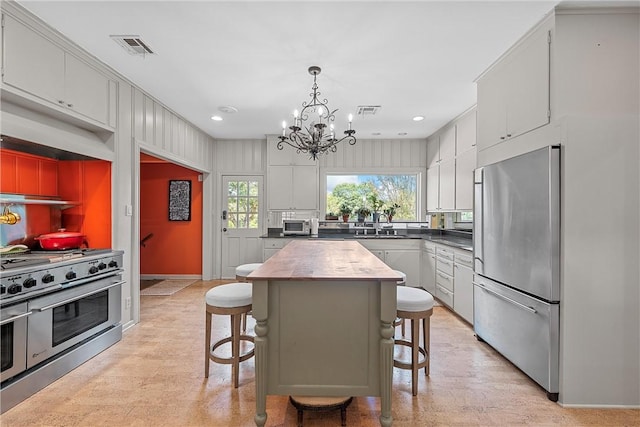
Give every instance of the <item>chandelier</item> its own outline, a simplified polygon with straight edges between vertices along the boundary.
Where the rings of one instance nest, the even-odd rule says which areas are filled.
[[[290,132],[286,134],[287,126],[284,120],[282,124],[282,135],[277,145],[278,150],[284,149],[283,143],[295,148],[298,153],[308,153],[315,161],[320,154],[337,151],[336,145],[345,140],[351,145],[356,144],[355,132],[352,128],[352,113],[348,117],[348,129],[344,131],[345,136],[339,139],[335,135],[334,126],[335,114],[336,110],[330,111],[327,99],[320,101],[318,87],[316,80],[317,75],[321,73],[321,68],[317,66],[310,66],[308,72],[312,75],[314,80],[312,88],[311,99],[308,103],[303,101],[301,111],[295,110],[293,114],[293,125],[288,128]]]

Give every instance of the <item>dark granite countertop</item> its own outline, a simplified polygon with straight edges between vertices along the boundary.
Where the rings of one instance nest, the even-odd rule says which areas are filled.
[[[427,240],[432,242],[470,251],[472,250],[472,236],[471,232],[451,230],[439,230],[429,229],[425,230],[399,229],[396,234],[386,234],[386,230],[381,231],[377,236],[371,229],[366,235],[349,232],[330,230],[320,230],[318,236],[300,235],[283,235],[279,232],[274,232],[270,229],[270,233],[260,236],[263,238],[279,238],[296,239],[319,240],[333,239],[336,240],[403,240],[414,239]]]

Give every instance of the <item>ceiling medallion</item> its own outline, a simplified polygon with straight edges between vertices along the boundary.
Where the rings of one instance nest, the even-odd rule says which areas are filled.
[[[288,128],[290,132],[286,134],[287,126],[284,120],[282,124],[282,135],[277,145],[278,149],[282,150],[286,144],[296,149],[298,153],[306,153],[316,160],[320,154],[337,151],[336,145],[345,140],[351,145],[356,144],[355,132],[352,128],[352,113],[348,117],[348,129],[344,131],[345,136],[339,139],[336,138],[334,128],[335,113],[338,109],[330,111],[327,98],[321,101],[318,98],[320,94],[316,80],[317,75],[321,73],[321,68],[317,66],[310,66],[308,72],[315,77],[312,88],[311,99],[308,103],[306,101],[302,103],[302,109],[299,114],[297,109],[293,114],[293,125]],[[329,127],[328,133],[326,127]]]

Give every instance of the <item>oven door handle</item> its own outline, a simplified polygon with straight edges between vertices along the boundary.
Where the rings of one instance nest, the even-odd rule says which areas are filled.
[[[38,308],[33,308],[34,311],[38,311],[40,312],[60,306],[68,303],[73,302],[91,295],[102,292],[108,289],[118,286],[123,285],[126,281],[120,281],[93,291],[83,294],[61,301],[55,303],[50,305]]]
[[[28,311],[30,312],[23,313],[9,318],[4,320],[0,321],[0,326],[17,320],[28,316],[34,313],[32,312],[34,311]]]

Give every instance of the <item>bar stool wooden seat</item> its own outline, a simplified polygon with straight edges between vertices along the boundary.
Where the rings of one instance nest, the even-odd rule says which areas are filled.
[[[346,426],[346,409],[352,401],[353,397],[331,397],[309,396],[290,396],[290,401],[297,410],[297,423],[298,427],[303,427],[303,410],[314,411],[326,411],[340,409],[341,413],[341,426]]]
[[[205,377],[209,377],[209,364],[211,360],[217,363],[232,365],[232,380],[234,388],[238,388],[239,363],[249,359],[254,355],[254,348],[240,355],[240,341],[254,342],[254,338],[240,333],[240,316],[250,312],[252,308],[252,283],[239,282],[216,286],[208,291],[205,296],[206,301],[205,362]],[[211,345],[212,320],[214,314],[221,315],[229,315],[231,319],[231,335],[219,340]],[[231,342],[231,357],[220,357],[215,354],[215,350],[224,344]]]
[[[411,340],[396,339],[394,344],[399,345],[407,346],[411,348],[411,363],[394,359],[394,367],[402,369],[410,369],[412,372],[412,394],[416,397],[418,388],[417,379],[418,369],[425,368],[425,375],[429,375],[430,349],[430,320],[433,310],[434,300],[431,294],[421,289],[403,286],[397,288],[397,317],[401,319],[411,319]],[[422,319],[423,337],[423,345],[421,348],[419,335],[420,323]]]

